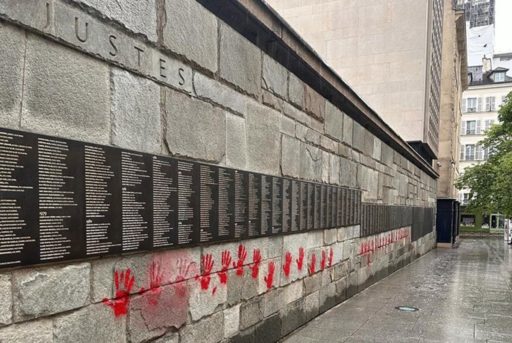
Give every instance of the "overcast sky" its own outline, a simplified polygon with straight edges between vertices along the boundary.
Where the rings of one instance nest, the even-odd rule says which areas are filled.
[[[495,33],[495,53],[508,52],[512,52],[512,0],[496,0],[496,4]]]

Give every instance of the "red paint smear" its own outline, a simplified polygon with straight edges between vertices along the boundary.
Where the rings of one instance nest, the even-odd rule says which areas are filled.
[[[250,266],[251,271],[251,275],[253,279],[256,279],[258,277],[259,273],[259,269],[261,262],[262,259],[261,254],[259,249],[254,249],[253,252],[253,263],[251,267]]]
[[[298,269],[298,270],[302,270],[303,266],[304,258],[305,254],[304,249],[305,248],[301,247],[299,249],[299,257],[296,261]]]
[[[266,283],[267,289],[268,289],[272,288],[273,284],[273,280],[275,269],[275,263],[272,261],[271,261],[268,266],[268,272],[266,276],[265,275],[264,280]]]
[[[327,257],[326,258],[326,253],[323,249],[321,252],[321,257],[322,255],[321,259],[320,268],[322,270],[324,270],[326,265],[326,261]]]
[[[333,251],[332,246],[329,251],[329,267],[331,267],[333,263]]]
[[[315,273],[316,263],[316,254],[313,254],[311,258],[311,263],[309,264],[308,269],[310,275]]]
[[[285,255],[285,262],[283,266],[283,270],[286,277],[288,278],[290,274],[292,261],[292,255],[288,250]]]
[[[221,270],[219,274],[220,283],[225,285],[226,283],[227,285],[228,276],[227,271],[229,267],[231,264],[232,259],[230,251],[226,250],[222,252],[222,266]]]
[[[204,290],[208,290],[211,279],[211,273],[214,263],[213,259],[211,254],[207,254],[203,256],[202,256],[201,260],[202,268],[202,272],[201,276],[197,275],[196,278],[200,281],[201,289]]]
[[[239,277],[244,275],[244,270],[243,266],[246,258],[247,256],[247,252],[246,247],[240,244],[238,248],[238,258],[237,263],[233,262],[233,267],[236,267],[236,273]]]
[[[217,286],[215,286],[212,290],[212,295],[215,295],[217,290]]]
[[[120,272],[120,273],[116,270],[114,274],[115,298],[111,300],[107,299],[108,298],[103,299],[103,303],[112,308],[114,312],[115,317],[118,317],[126,315],[128,310],[130,300],[129,296],[135,282],[135,279],[133,275],[131,275],[131,271],[128,267],[127,269]]]

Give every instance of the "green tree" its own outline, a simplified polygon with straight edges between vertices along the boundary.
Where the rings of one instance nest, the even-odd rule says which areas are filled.
[[[468,206],[470,210],[493,212],[499,212],[504,214],[508,217],[512,216],[512,91],[507,96],[498,113],[499,124],[493,125],[486,133],[486,137],[481,143],[484,148],[489,149],[489,156],[488,160],[484,162],[465,169],[464,174],[457,180],[456,185],[457,189],[469,188],[470,192]]]

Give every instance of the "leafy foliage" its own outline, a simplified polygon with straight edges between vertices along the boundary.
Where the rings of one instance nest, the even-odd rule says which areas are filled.
[[[490,153],[488,160],[482,163],[466,168],[464,174],[457,180],[456,185],[457,189],[470,188],[470,198],[468,204],[469,209],[503,213],[507,216],[512,216],[512,92],[508,94],[504,103],[500,108],[498,118],[500,123],[492,126],[486,133],[486,137],[481,143],[484,148],[488,148]]]

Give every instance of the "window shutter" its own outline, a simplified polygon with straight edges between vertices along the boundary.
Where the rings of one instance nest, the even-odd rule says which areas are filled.
[[[465,153],[465,145],[462,145],[461,143],[460,150],[460,160],[463,161],[464,161]]]
[[[485,100],[486,101],[485,105],[485,109],[486,111],[490,111],[490,97],[486,97]]]
[[[482,158],[482,149],[480,145],[476,145],[475,150],[475,159],[477,160],[481,160]]]
[[[461,109],[462,113],[466,113],[467,109],[466,103],[467,105],[467,99],[463,98],[461,101]]]
[[[476,120],[476,134],[481,134],[481,122],[480,120]]]
[[[493,96],[488,98],[490,98],[490,111],[495,111],[496,106],[494,105],[496,105],[495,102],[496,98]]]
[[[461,121],[461,126],[460,135],[465,135],[466,131],[466,121]]]
[[[477,100],[477,110],[478,112],[482,112],[483,99],[480,96]]]

